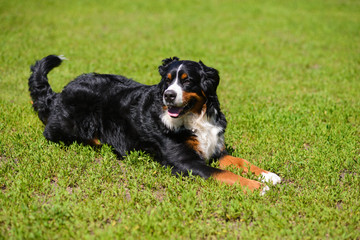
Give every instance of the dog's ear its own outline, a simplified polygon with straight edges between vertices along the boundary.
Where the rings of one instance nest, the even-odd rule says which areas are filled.
[[[207,97],[216,95],[216,91],[219,84],[220,79],[218,70],[215,69],[207,66],[201,61],[199,63],[202,68],[201,79],[201,85],[202,89],[206,95]]]
[[[179,59],[179,58],[175,56],[171,58],[168,58],[162,60],[162,65],[159,66],[158,69],[161,76],[164,76],[166,74],[168,66],[172,63],[180,60]]]
[[[206,112],[208,116],[213,116],[217,118],[220,111],[220,104],[217,97],[216,91],[219,84],[220,79],[218,70],[215,69],[207,66],[200,61],[199,63],[202,69],[201,74],[201,80],[200,84],[203,91],[207,100],[207,108]]]

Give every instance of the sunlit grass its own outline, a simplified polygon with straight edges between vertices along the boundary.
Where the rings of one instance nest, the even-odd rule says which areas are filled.
[[[360,4],[356,1],[214,1],[93,1],[0,1],[0,14],[0,239],[117,239],[238,239],[283,239],[346,238],[355,239],[360,237],[360,166],[359,162],[360,148],[360,34]],[[258,193],[244,195],[240,187],[230,187],[196,177],[185,178],[172,176],[169,169],[162,167],[144,152],[132,152],[122,160],[117,159],[109,146],[96,148],[75,144],[68,146],[47,142],[42,135],[43,127],[31,107],[27,83],[30,64],[49,54],[64,54],[69,60],[49,74],[51,85],[57,91],[78,75],[87,72],[122,74],[143,83],[154,84],[160,80],[156,69],[164,57],[177,56],[183,59],[201,60],[220,71],[221,81],[218,92],[222,108],[228,118],[228,128],[226,133],[227,147],[237,156],[245,158],[257,165],[280,175],[283,179],[282,184],[275,186],[262,198]]]

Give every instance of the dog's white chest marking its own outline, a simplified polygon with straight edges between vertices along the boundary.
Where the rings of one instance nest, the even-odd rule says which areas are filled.
[[[214,153],[218,151],[223,147],[224,143],[224,138],[222,134],[221,135],[222,128],[214,124],[211,120],[209,121],[208,117],[204,115],[203,117],[194,121],[189,122],[185,122],[184,126],[188,129],[192,130],[197,137],[199,144],[199,149],[205,159],[209,159]]]
[[[181,118],[172,118],[165,112],[161,118],[164,124],[169,128],[176,131],[182,126],[183,126],[187,129],[192,131],[194,135],[196,135],[199,145],[198,144],[200,154],[206,159],[210,159],[214,154],[222,149],[224,145],[224,137],[221,132],[223,131],[222,127],[216,125],[214,119],[206,117],[206,114],[201,114],[200,116],[192,114],[189,114]]]

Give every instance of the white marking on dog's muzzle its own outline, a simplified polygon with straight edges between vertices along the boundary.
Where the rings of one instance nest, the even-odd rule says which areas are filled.
[[[173,103],[171,103],[175,106],[179,107],[183,105],[183,90],[181,86],[180,86],[178,74],[179,76],[179,73],[180,69],[181,71],[182,63],[177,70],[176,77],[172,84],[165,90],[165,92],[169,90],[171,90],[175,92],[176,93],[176,97]],[[163,96],[163,101],[165,105],[169,104],[166,102],[164,97]]]

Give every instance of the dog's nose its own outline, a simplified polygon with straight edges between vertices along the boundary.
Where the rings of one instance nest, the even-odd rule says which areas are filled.
[[[165,90],[164,97],[165,101],[169,103],[175,102],[173,101],[176,99],[177,93],[175,91],[171,90],[167,90],[166,92]]]

